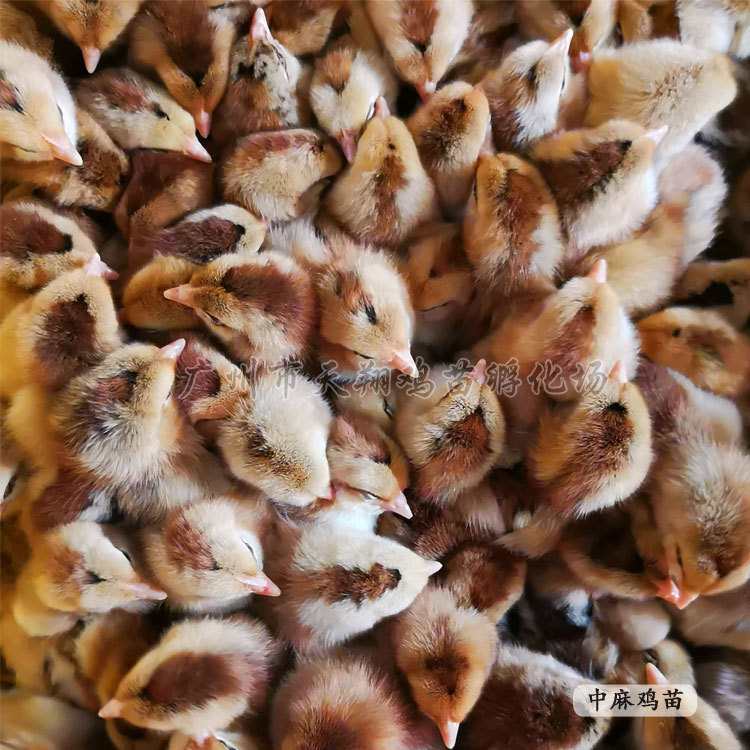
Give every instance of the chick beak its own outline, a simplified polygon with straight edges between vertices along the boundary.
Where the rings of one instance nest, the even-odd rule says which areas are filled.
[[[382,118],[389,117],[391,113],[385,98],[381,96],[376,101],[374,107],[374,111],[373,116]]]
[[[384,501],[382,506],[386,511],[390,511],[407,519],[413,518],[413,514],[408,504],[405,495],[400,491],[394,498]]]
[[[609,379],[617,381],[621,385],[625,385],[628,381],[627,373],[624,362],[622,360],[618,360],[612,368],[608,376]]]
[[[600,284],[606,283],[607,279],[607,264],[605,259],[599,259],[592,267],[586,275],[586,277],[595,281]]]
[[[163,591],[155,588],[146,583],[138,582],[140,583],[132,583],[128,585],[128,589],[139,599],[159,601],[163,600],[167,598],[167,594]]]
[[[51,147],[51,151],[54,157],[72,165],[79,166],[83,164],[83,159],[68,138],[65,135],[56,137],[42,136]]]
[[[682,594],[676,582],[670,577],[659,582],[656,588],[658,597],[675,605],[681,600]]]
[[[273,38],[264,12],[261,8],[257,8],[253,16],[251,24],[250,35],[251,40],[266,39],[270,41]]]
[[[84,265],[84,269],[87,275],[100,277],[106,279],[117,279],[119,276],[118,272],[111,268],[103,261],[98,253],[94,253],[90,260]]]
[[[417,90],[422,101],[425,105],[429,102],[436,90],[436,83],[432,81],[427,81],[417,86]]]
[[[587,73],[591,65],[591,53],[582,51],[571,56],[571,66],[574,72],[579,73]]]
[[[193,734],[189,738],[184,750],[204,750],[211,747],[212,741],[214,734],[207,732],[197,734]]]
[[[455,744],[460,723],[447,720],[438,725],[438,727],[444,743],[447,748],[453,748]]]
[[[332,482],[329,482],[325,489],[318,494],[317,497],[326,500],[333,500],[335,497],[335,489]]]
[[[676,607],[681,610],[688,606],[691,603],[698,597],[699,594],[683,590],[680,590],[677,600],[673,602]]]
[[[176,362],[186,345],[186,341],[184,338],[180,338],[160,348],[160,358]]]
[[[468,377],[479,385],[484,385],[486,374],[486,363],[485,359],[480,359],[475,365],[473,369],[468,373]]]
[[[356,154],[357,148],[356,136],[354,132],[350,130],[351,131],[343,131],[337,136],[337,140],[346,158],[348,163],[352,162]]]
[[[418,369],[408,349],[403,350],[394,352],[388,366],[414,378],[418,377],[419,373]]]
[[[116,699],[112,699],[99,710],[98,715],[101,718],[108,719],[112,719],[120,717],[124,705],[122,701]]]
[[[194,117],[196,128],[202,137],[206,139],[209,135],[211,126],[211,114],[204,109],[200,109],[195,115]]]
[[[561,53],[563,55],[567,55],[574,33],[572,29],[568,29],[558,36],[550,45],[550,50]]]
[[[83,46],[81,49],[86,69],[89,74],[93,73],[96,69],[102,54],[100,50],[92,46]]]
[[[428,577],[433,575],[442,569],[442,563],[432,560],[425,560],[424,569]]]
[[[659,144],[668,131],[668,127],[669,126],[665,125],[657,129],[650,130],[645,133],[644,137],[649,139],[653,142],[655,146]]]
[[[665,676],[655,665],[648,663],[645,668],[646,678],[646,683],[649,685],[667,685],[670,683]]]
[[[281,592],[280,588],[262,571],[253,576],[241,577],[239,580],[243,583],[255,594],[274,597],[280,596]]]
[[[163,292],[163,296],[167,299],[189,307],[194,307],[192,300],[192,288],[188,283],[177,287],[167,289]]]
[[[184,151],[187,155],[196,160],[207,163],[212,163],[212,158],[208,152],[199,141],[194,134],[193,137],[188,140],[184,148]]]

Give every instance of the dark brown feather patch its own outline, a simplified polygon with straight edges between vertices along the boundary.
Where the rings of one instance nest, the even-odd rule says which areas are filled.
[[[388,591],[396,588],[401,578],[400,572],[396,569],[385,568],[381,563],[374,563],[368,571],[357,568],[351,569],[338,565],[327,568],[312,581],[313,590],[329,603],[340,601],[348,599],[360,606],[365,600],[375,601]]]

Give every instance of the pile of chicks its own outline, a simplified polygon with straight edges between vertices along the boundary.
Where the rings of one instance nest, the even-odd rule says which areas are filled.
[[[0,0],[0,315],[2,728],[2,747],[143,750],[494,750],[733,750],[750,744],[750,462],[745,443],[750,413],[750,284],[750,9],[745,0],[517,0],[274,0],[268,4],[209,0]],[[693,683],[700,697],[693,717],[579,717],[572,704],[576,685]]]

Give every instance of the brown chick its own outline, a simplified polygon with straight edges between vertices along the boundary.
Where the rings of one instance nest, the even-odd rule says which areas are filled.
[[[297,652],[304,655],[315,655],[370,629],[381,620],[406,609],[425,586],[430,576],[440,569],[440,563],[424,559],[407,548],[391,540],[367,532],[351,529],[344,533],[332,533],[328,525],[299,527],[281,523],[276,543],[268,552],[267,569],[282,590],[281,596],[269,603],[278,631],[291,642]]]
[[[410,351],[414,325],[414,314],[406,286],[392,259],[384,252],[361,246],[344,237],[332,240],[328,261],[315,268],[316,277],[315,281],[320,309],[319,348],[321,361],[340,378],[346,380],[358,378],[364,381],[384,374],[384,370],[396,370],[414,378],[418,372]]]
[[[750,340],[732,326],[722,317],[713,311],[693,308],[671,307],[642,319],[637,327],[641,335],[643,353],[651,359],[686,375],[698,386],[731,398],[736,398],[747,393],[750,388]]]
[[[195,270],[188,283],[163,291],[165,298],[193,309],[204,324],[223,343],[234,358],[250,366],[276,366],[286,362],[302,360],[310,346],[316,322],[316,304],[313,282],[308,273],[290,258],[272,251],[250,257],[239,255],[221,257]]]
[[[62,526],[37,538],[31,559],[19,578],[13,603],[13,614],[21,626],[32,636],[49,635],[69,629],[84,613],[103,612],[144,601],[163,600],[167,594],[147,583],[134,569],[131,563],[132,549],[122,531],[90,522],[80,521]]]
[[[136,726],[165,731],[179,730],[192,736],[199,748],[214,731],[226,728],[235,718],[249,711],[257,711],[264,703],[279,650],[277,643],[263,623],[246,615],[235,615],[225,620],[214,619],[188,620],[173,625],[165,632],[157,645],[143,656],[122,679],[113,697],[98,713],[102,718],[121,718]]]
[[[447,71],[468,34],[473,9],[469,0],[431,0],[416,2],[401,0],[390,3],[382,3],[375,0],[367,0],[367,10],[372,24],[380,40],[390,55],[400,77],[415,87],[424,101],[428,100]]]
[[[261,372],[251,381],[251,397],[239,400],[230,417],[218,424],[216,444],[230,472],[240,480],[261,490],[273,500],[296,506],[308,505],[318,498],[331,498],[330,472],[326,456],[326,447],[331,420],[331,413],[319,387],[296,370],[277,369],[273,372]],[[299,424],[305,424],[305,430],[299,430]]]
[[[3,62],[3,70],[0,79],[0,98],[3,104],[0,108],[0,153],[1,157],[25,161],[42,161],[57,159],[72,165],[81,165],[82,159],[75,147],[77,140],[77,126],[74,101],[62,77],[41,57],[16,43],[0,40],[0,52]]]
[[[38,4],[62,32],[71,38],[81,49],[86,69],[90,74],[95,71],[102,53],[112,46],[141,6],[143,0],[124,0],[120,2],[105,2],[93,4],[84,0],[42,0]]]
[[[34,18],[13,5],[7,0],[3,0],[0,4],[0,39],[17,44],[33,52],[43,58],[51,62],[53,41],[45,35],[39,32]]]
[[[211,127],[211,116],[226,90],[229,70],[229,57],[235,34],[234,26],[226,15],[217,10],[212,10],[204,0],[185,0],[179,3],[164,0],[148,4],[135,20],[130,31],[130,58],[134,64],[154,70],[176,102],[192,115],[197,130],[204,138],[208,137]]]
[[[261,537],[266,538],[271,521],[270,507],[265,499],[238,495],[215,498],[172,510],[161,528],[151,527],[142,532],[144,559],[156,583],[166,591],[170,608],[200,614],[222,614],[246,609],[254,594],[279,596],[279,589],[263,571],[263,552]]]
[[[596,621],[609,636],[623,648],[641,651],[654,648],[667,637],[672,626],[672,621],[665,607],[656,599],[637,600],[604,596],[596,599],[594,606]]]
[[[315,210],[319,194],[324,186],[324,180],[338,172],[341,166],[341,158],[335,146],[319,132],[313,130],[296,129],[277,132],[258,133],[239,139],[223,164],[221,179],[224,198],[243,206],[260,218],[269,222],[293,220]]]
[[[505,435],[505,422],[497,397],[485,381],[485,362],[481,360],[464,376],[447,377],[445,369],[432,368],[427,377],[435,382],[434,390],[423,395],[418,392],[400,402],[396,417],[396,434],[416,473],[414,489],[420,497],[439,503],[451,503],[463,491],[477,486],[491,469],[502,451]]]
[[[340,0],[284,0],[280,2],[273,2],[267,6],[268,18],[276,38],[295,55],[314,55],[322,50],[329,36],[343,4]]]
[[[415,234],[408,248],[408,257],[404,271],[416,317],[415,341],[446,355],[453,349],[463,333],[462,323],[473,293],[473,284],[470,265],[463,247],[460,227],[454,224],[436,223],[426,226]]]
[[[428,586],[405,612],[401,613],[392,624],[392,645],[397,666],[406,677],[416,704],[438,727],[446,747],[454,748],[459,726],[470,713],[478,699],[496,656],[497,634],[493,624],[473,608],[464,608],[457,605],[449,591],[440,587]]]
[[[390,115],[383,98],[376,103],[374,116],[369,120],[360,139],[356,155],[352,163],[337,179],[328,195],[325,206],[330,216],[359,241],[379,245],[398,245],[418,226],[437,217],[436,192],[431,180],[421,163],[414,141],[406,126],[399,118]]]
[[[506,56],[499,67],[487,74],[481,84],[489,104],[493,140],[498,151],[518,151],[526,148],[534,141],[551,133],[556,127],[561,99],[566,87],[569,74],[567,58],[569,45],[573,34],[572,30],[567,30],[551,44],[540,40],[522,45]]]
[[[588,750],[596,745],[609,727],[609,719],[580,717],[573,708],[573,692],[576,686],[587,682],[582,674],[564,665],[549,655],[536,653],[517,646],[501,645],[487,682],[478,702],[461,731],[460,746],[469,750],[525,750],[530,747],[544,747],[553,750]]]
[[[447,216],[456,216],[460,213],[470,193],[479,154],[486,136],[489,119],[489,109],[486,97],[482,89],[457,80],[445,86],[424,106],[419,109],[407,120],[407,126],[413,137],[421,160],[434,183],[442,210]]]
[[[84,110],[76,108],[78,142],[77,147],[83,163],[76,167],[57,160],[45,161],[18,161],[8,160],[3,163],[3,175],[8,181],[29,184],[38,192],[52,199],[61,206],[74,206],[109,212],[113,212],[115,202],[122,189],[122,185],[130,169],[130,162],[127,155],[115,144],[103,128]]]
[[[750,689],[750,654],[732,649],[722,649],[695,664],[697,689],[702,697],[715,708],[737,736],[741,736],[750,730],[750,712],[745,699]]]
[[[211,157],[196,137],[193,119],[169,94],[165,89],[132,70],[126,68],[106,69],[84,81],[78,86],[77,97],[78,103],[92,114],[121,148],[126,149],[149,148],[176,151],[202,162],[211,162]]]
[[[668,128],[657,149],[659,160],[679,152],[712,117],[731,102],[737,91],[729,59],[724,55],[707,52],[666,39],[625,45],[618,49],[600,51],[593,57],[588,77],[590,100],[585,116],[586,126],[600,126],[612,119],[627,119],[648,129]]]
[[[127,185],[115,209],[114,219],[124,238],[141,233],[147,234],[154,229],[172,224],[188,213],[209,205],[213,200],[213,165],[198,162],[182,154],[152,150],[138,150],[131,154],[132,167]]]
[[[675,304],[688,305],[692,307],[709,308],[720,314],[739,330],[747,329],[750,318],[750,259],[739,258],[721,262],[697,261],[689,265],[676,287],[673,297]]]
[[[353,161],[360,135],[369,119],[373,116],[376,102],[382,96],[389,105],[395,103],[396,85],[392,73],[385,65],[381,57],[372,51],[361,48],[348,34],[329,45],[324,54],[316,59],[314,72],[310,82],[310,105],[321,127],[338,142],[348,162]]]
[[[498,300],[529,290],[551,288],[557,267],[561,262],[564,248],[556,204],[541,175],[531,164],[512,154],[500,154],[496,156],[480,156],[472,195],[469,200],[463,222],[463,237],[466,254],[471,264],[483,307],[494,306]]]
[[[59,436],[69,462],[109,484],[116,492],[121,509],[129,519],[156,520],[164,517],[171,508],[203,498],[209,493],[225,491],[227,483],[217,461],[202,445],[198,436],[182,417],[172,392],[175,375],[175,363],[184,346],[184,339],[179,339],[161,349],[147,344],[131,344],[114,351],[99,364],[73,379],[57,397],[51,411],[51,424]]]
[[[234,137],[256,132],[273,131],[310,125],[309,110],[303,95],[308,76],[296,57],[271,35],[262,8],[257,8],[254,14],[249,35],[238,40],[232,50],[229,65],[229,74],[226,92],[217,109],[214,139],[221,143],[227,143]]]
[[[656,146],[664,136],[665,129],[646,131],[636,124],[620,120],[612,120],[596,128],[565,132],[539,142],[532,150],[532,155],[557,202],[562,222],[571,246],[569,253],[572,257],[593,246],[622,239],[639,226],[657,202],[656,176],[651,164]]]
[[[75,220],[43,204],[29,201],[9,201],[0,206],[0,317],[2,321],[14,307],[42,288],[47,283],[64,272],[83,267],[97,253],[93,241]]]
[[[393,371],[389,372],[375,379],[363,381],[348,381],[337,383],[337,388],[333,400],[333,405],[336,412],[340,414],[352,413],[364,416],[376,424],[387,434],[392,435],[393,431],[396,405],[396,381],[398,377]]]

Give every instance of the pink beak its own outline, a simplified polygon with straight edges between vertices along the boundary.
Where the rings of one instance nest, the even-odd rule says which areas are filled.
[[[447,720],[438,726],[438,727],[444,743],[446,747],[452,749],[455,744],[460,723]]]
[[[201,109],[194,117],[196,128],[202,137],[206,138],[210,135],[211,121],[211,114],[204,109]]]
[[[387,103],[384,97],[381,96],[376,100],[374,108],[374,116],[384,118],[390,116],[390,111]]]
[[[667,685],[670,683],[662,672],[654,665],[650,663],[647,663],[645,668],[646,678],[646,683],[650,685]]]
[[[646,132],[645,137],[653,141],[654,145],[658,145],[661,141],[668,131],[668,127],[669,126],[665,125],[657,129],[650,130]]]
[[[192,138],[188,140],[184,148],[184,151],[187,155],[196,160],[207,163],[211,163],[212,159],[210,155],[199,141],[195,135]]]
[[[163,591],[152,587],[145,583],[131,583],[128,587],[138,599],[154,600],[159,601],[167,598],[167,594]]]
[[[419,373],[418,369],[409,351],[410,350],[401,350],[394,353],[389,363],[389,366],[412,377],[418,377]]]
[[[192,308],[191,300],[192,298],[191,287],[188,283],[177,287],[167,289],[163,292],[163,296],[167,299]]]
[[[357,150],[357,143],[355,133],[352,131],[343,131],[338,135],[337,140],[348,162],[351,163],[353,160]]]
[[[436,90],[436,83],[432,81],[427,81],[417,86],[417,90],[421,99],[424,104],[428,103],[434,94]]]
[[[44,140],[50,144],[52,152],[55,158],[75,166],[79,166],[83,164],[83,160],[74,146],[65,135],[57,137],[53,137],[43,136]]]
[[[483,385],[485,381],[486,371],[486,363],[485,359],[480,359],[475,365],[473,369],[469,372],[468,377],[479,385]]]
[[[384,502],[382,507],[386,510],[394,513],[408,519],[412,518],[413,514],[407,502],[405,495],[401,492],[390,500]]]
[[[255,594],[276,597],[280,596],[281,590],[264,572],[260,572],[254,576],[239,579]]]
[[[318,494],[317,497],[326,500],[331,500],[335,498],[335,490],[332,483],[330,481],[325,490]]]
[[[425,560],[424,568],[427,575],[431,576],[438,572],[438,571],[442,569],[442,565],[440,562],[431,560]]]
[[[250,36],[251,40],[266,39],[271,40],[272,37],[264,11],[259,7],[255,12],[252,19],[250,31]]]
[[[622,385],[626,384],[628,380],[624,362],[622,360],[618,360],[612,368],[609,374],[609,378],[617,381]]]
[[[120,717],[123,706],[123,702],[116,699],[112,699],[102,707],[98,713],[99,717],[107,719]]]
[[[92,46],[86,46],[81,48],[85,66],[88,73],[90,74],[95,71],[102,54],[100,50]]]
[[[98,253],[94,253],[90,260],[83,266],[87,275],[101,277],[105,279],[117,279],[119,276],[118,272],[111,268],[105,263],[103,261]]]
[[[587,274],[586,277],[602,284],[607,282],[607,264],[605,259],[599,259],[592,267]]]
[[[572,29],[568,29],[561,34],[551,43],[550,48],[552,50],[559,51],[564,54],[568,52],[574,33]]]
[[[186,344],[186,339],[180,338],[163,347],[160,348],[161,358],[168,360],[176,361],[184,349]]]

